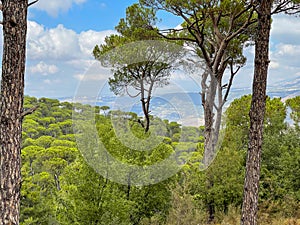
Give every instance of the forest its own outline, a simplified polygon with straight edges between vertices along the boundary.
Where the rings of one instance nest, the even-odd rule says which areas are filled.
[[[197,225],[201,224],[282,225],[300,225],[300,96],[290,96],[286,99],[268,97],[267,85],[272,44],[270,40],[273,16],[277,14],[300,15],[300,0],[222,1],[196,0],[141,0],[128,7],[113,31],[90,50],[91,55],[101,68],[95,73],[82,75],[68,74],[81,80],[72,103],[44,97],[40,98],[25,95],[26,71],[27,25],[28,8],[40,0],[1,0],[0,5],[2,16],[3,48],[0,99],[0,224],[7,225],[51,224],[122,225]],[[199,98],[203,112],[203,126],[190,127],[158,117],[151,113],[151,105],[155,90],[160,88],[171,89],[171,77],[196,72]],[[81,99],[88,99],[85,93],[95,92],[93,96],[99,97],[98,80],[109,67],[111,74],[105,81],[116,96],[127,95],[132,98],[138,97],[143,116],[124,110],[112,110],[107,106],[88,104]],[[244,51],[248,46],[253,48],[253,76],[251,93],[228,102],[235,77],[248,60]],[[165,29],[159,26],[159,12],[166,13],[181,20],[177,26]],[[52,65],[52,73],[59,69]],[[52,83],[49,78],[44,84]],[[40,75],[45,73],[43,66]],[[37,52],[44,49],[37,47]]]
[[[20,225],[37,224],[80,224],[84,225],[97,224],[110,225],[149,224],[187,224],[191,225],[206,224],[209,217],[214,217],[213,224],[239,224],[241,208],[249,126],[249,113],[251,94],[235,99],[226,110],[222,130],[224,137],[216,158],[207,170],[199,171],[199,165],[203,157],[204,147],[203,127],[185,127],[175,122],[160,119],[155,117],[151,118],[150,132],[166,129],[162,137],[162,142],[150,151],[134,151],[119,141],[113,128],[112,117],[117,114],[129,122],[132,133],[141,140],[146,135],[141,125],[137,122],[138,116],[132,112],[109,111],[108,107],[103,107],[64,102],[46,98],[25,97],[24,107],[29,109],[36,105],[40,106],[33,114],[26,116],[23,122],[22,143],[22,180]],[[265,131],[264,136],[261,179],[259,197],[260,197],[259,220],[260,224],[298,224],[300,215],[300,127],[300,96],[289,99],[284,103],[279,98],[267,99],[264,127]],[[76,126],[73,122],[74,117],[84,121],[88,111],[94,111],[95,123],[99,138],[110,154],[122,161],[142,165],[146,165],[163,159],[176,150],[178,160],[189,159],[180,171],[168,179],[152,185],[138,186],[116,183],[99,174],[89,165],[82,152],[78,150],[76,142]],[[287,122],[286,117],[292,118],[293,122]]]

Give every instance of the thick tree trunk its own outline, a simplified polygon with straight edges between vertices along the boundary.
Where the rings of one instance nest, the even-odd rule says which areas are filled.
[[[20,192],[21,184],[21,176],[20,172],[21,162],[20,152],[22,128],[22,119],[24,84],[25,56],[26,44],[27,18],[27,12],[28,0],[2,0],[3,8],[3,29],[4,41],[2,67],[1,95],[0,100],[0,225],[14,225],[19,224]]]
[[[250,111],[250,126],[249,139],[248,152],[246,166],[246,171],[244,187],[244,194],[242,210],[241,223],[243,225],[257,225],[258,198],[260,173],[260,167],[263,133],[263,123],[265,111],[266,91],[267,76],[268,72],[269,58],[269,40],[271,24],[271,11],[272,1],[267,0],[263,0],[259,2],[258,15],[258,26],[255,44],[255,62],[252,99]]]

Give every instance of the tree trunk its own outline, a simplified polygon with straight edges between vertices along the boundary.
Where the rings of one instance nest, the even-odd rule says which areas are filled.
[[[0,100],[0,225],[15,225],[19,224],[20,195],[21,181],[21,175],[20,171],[21,163],[20,151],[21,145],[22,123],[23,98],[24,94],[24,82],[25,60],[27,21],[27,14],[28,0],[2,0],[3,8],[3,33],[4,37],[2,67],[1,95]]]
[[[145,133],[147,133],[149,130],[150,122],[149,113],[147,109],[148,107],[147,108],[147,103],[144,97],[141,98],[142,105],[142,109],[144,114],[145,120],[145,122],[143,124],[143,128],[145,129]]]
[[[255,44],[255,62],[252,99],[250,111],[250,124],[249,139],[248,152],[246,164],[246,171],[244,187],[244,194],[242,210],[241,223],[243,225],[257,225],[258,198],[260,173],[260,167],[263,133],[263,123],[265,111],[266,91],[267,76],[268,72],[269,58],[269,40],[271,24],[271,11],[272,1],[267,0],[263,0],[259,2],[258,15],[258,26]]]
[[[140,84],[141,84],[141,96],[142,108],[145,118],[145,122],[143,126],[144,130],[145,128],[145,132],[146,134],[149,130],[150,126],[150,115],[149,117],[150,111],[150,103],[151,99],[152,91],[154,85],[154,81],[152,81],[149,87],[149,90],[146,90],[144,86],[144,81],[142,80]],[[148,92],[147,97],[146,99],[145,92]]]
[[[204,133],[205,140],[204,143],[204,152],[202,164],[200,168],[202,170],[207,169],[214,159],[216,155],[217,149],[217,145],[219,134],[220,129],[222,112],[222,108],[221,104],[223,104],[222,99],[222,93],[220,87],[221,87],[220,83],[214,74],[203,74],[202,91],[202,103],[204,111],[205,132]],[[215,217],[215,206],[213,199],[212,199],[207,202],[208,221],[208,225],[212,223]],[[207,190],[212,189],[214,185],[212,177],[209,173],[206,178],[206,186]],[[210,83],[208,87],[206,84],[207,76],[211,75],[210,76]],[[218,95],[218,103],[216,103],[216,98]],[[216,105],[220,106],[217,110]]]
[[[207,206],[208,219],[207,222],[209,224],[213,223],[213,222],[215,218],[215,203],[213,197],[208,197]],[[214,185],[214,183],[212,179],[212,175],[210,171],[208,171],[206,181],[206,187],[208,191],[212,189]]]
[[[202,104],[204,112],[204,120],[205,130],[204,135],[205,139],[204,144],[204,149],[203,162],[202,167],[199,168],[203,170],[207,169],[212,162],[216,154],[220,128],[222,115],[222,93],[219,87],[220,87],[221,83],[217,80],[216,75],[212,74],[211,77],[209,86],[205,85],[206,79],[202,84]],[[216,104],[216,98],[218,94],[218,101]],[[219,98],[221,94],[221,101]],[[216,108],[217,105],[220,108]]]

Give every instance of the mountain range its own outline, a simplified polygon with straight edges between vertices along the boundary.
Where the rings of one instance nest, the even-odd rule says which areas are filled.
[[[185,93],[172,93],[162,94],[158,96],[154,95],[151,100],[150,111],[151,109],[151,115],[172,121],[176,121],[187,126],[196,126],[203,125],[203,110],[201,104],[201,97],[199,93],[191,92],[187,92]],[[139,97],[131,98],[127,96],[120,96],[106,95],[108,96],[88,97],[88,98],[84,96],[80,97],[77,96],[75,100],[87,104],[102,106],[109,106],[111,110],[118,110],[134,112],[143,117]],[[300,95],[300,77],[296,78],[296,79],[280,82],[267,88],[267,94],[272,98],[280,98],[284,101],[289,98],[295,97]],[[230,93],[225,108],[228,107],[229,103],[235,99],[252,92],[250,88],[233,88]],[[61,101],[74,101],[74,98],[67,97],[65,98],[60,98]]]

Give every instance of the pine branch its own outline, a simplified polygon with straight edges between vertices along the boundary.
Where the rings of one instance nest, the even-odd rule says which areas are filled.
[[[34,4],[38,2],[40,0],[36,0],[34,1],[30,3],[29,3],[27,7],[29,7]]]
[[[40,106],[35,106],[31,108],[24,111],[20,114],[19,118],[23,118],[28,115],[34,113],[32,112],[36,112],[34,111]]]

